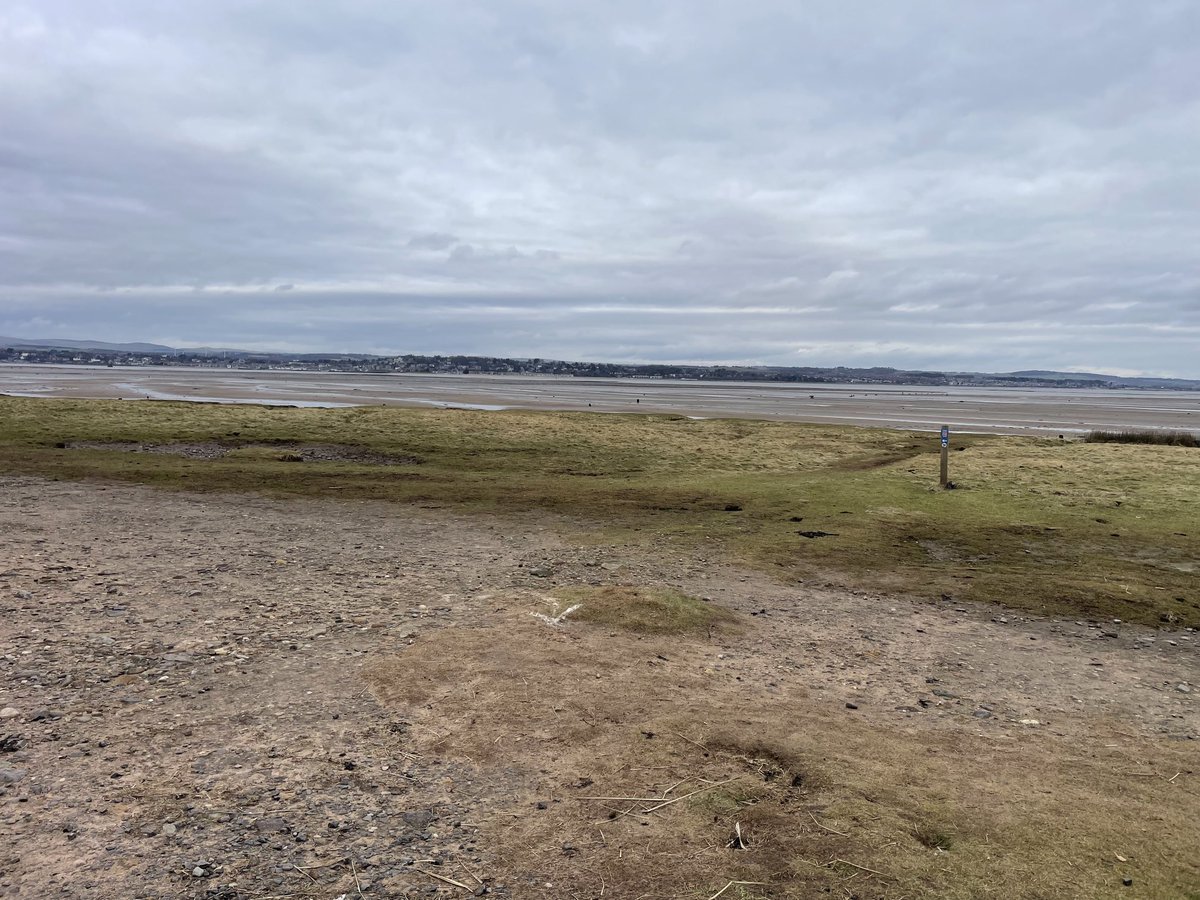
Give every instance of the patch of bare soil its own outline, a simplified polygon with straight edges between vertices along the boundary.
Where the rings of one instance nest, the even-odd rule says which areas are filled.
[[[582,526],[549,516],[498,520],[382,504],[174,494],[136,488],[0,477],[0,896],[42,898],[189,898],[490,896],[524,898],[709,898],[733,881],[722,897],[900,897],[897,888],[963,865],[1014,897],[1165,896],[1197,867],[1182,821],[1197,789],[1197,636],[925,605],[817,585],[782,586],[755,574],[663,548],[581,548],[563,540]],[[669,586],[724,608],[737,627],[645,634],[562,615],[573,589],[591,585]],[[1061,831],[1074,813],[1111,823],[1112,835]],[[953,877],[928,883],[925,895],[956,896]]]
[[[233,448],[229,445],[211,441],[205,442],[170,442],[154,444],[129,441],[72,441],[61,444],[62,449],[160,454],[180,456],[191,459],[217,459],[223,457]]]
[[[117,452],[137,452],[180,456],[191,459],[209,460],[223,458],[236,451],[263,451],[276,454],[279,458],[297,462],[348,462],[367,465],[391,466],[416,464],[422,461],[413,456],[382,453],[368,448],[337,444],[309,444],[287,441],[260,443],[230,441],[226,442],[212,441],[148,443],[129,441],[73,441],[63,443],[63,449],[78,449]]]

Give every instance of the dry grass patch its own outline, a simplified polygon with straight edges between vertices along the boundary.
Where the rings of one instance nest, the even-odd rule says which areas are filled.
[[[1092,898],[1123,895],[1122,878],[1133,878],[1138,897],[1178,898],[1200,881],[1193,777],[1129,777],[1128,772],[1196,772],[1196,752],[1186,743],[1135,739],[1096,721],[1089,739],[1068,741],[1042,731],[973,729],[962,724],[887,720],[855,714],[806,694],[803,683],[732,679],[715,670],[718,652],[763,653],[757,622],[713,644],[703,629],[670,633],[599,629],[569,619],[557,628],[533,618],[543,599],[532,595],[501,598],[471,627],[446,628],[391,658],[378,660],[364,672],[378,700],[411,725],[406,750],[459,761],[472,772],[461,789],[479,798],[481,837],[505,866],[496,876],[515,896],[537,898],[587,897],[708,898],[731,881],[760,882],[742,886],[749,896],[778,899],[822,896],[870,898]]]
[[[565,603],[579,606],[572,619],[647,634],[674,634],[708,629],[734,623],[735,616],[724,608],[669,587],[604,586],[600,587],[582,586],[555,591]]]
[[[1195,448],[1200,446],[1200,437],[1191,432],[1147,429],[1148,430],[1095,430],[1085,434],[1084,441],[1091,443],[1118,443],[1152,445],[1178,446]]]

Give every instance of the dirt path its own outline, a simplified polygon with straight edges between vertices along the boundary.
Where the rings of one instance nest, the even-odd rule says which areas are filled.
[[[438,723],[371,691],[360,672],[380,659],[402,659],[440,639],[428,667],[454,652],[454,637],[565,584],[670,584],[740,612],[753,627],[741,635],[679,651],[719,690],[807,696],[812,706],[906,734],[983,734],[993,741],[1036,739],[1068,745],[1101,732],[1132,741],[1194,741],[1200,733],[1200,635],[1025,618],[994,611],[922,605],[813,585],[786,588],[754,573],[658,547],[637,550],[584,547],[569,539],[584,528],[562,520],[495,520],[382,504],[172,494],[140,488],[0,478],[0,736],[0,896],[49,898],[362,896],[571,896],[522,885],[510,859],[498,857],[494,825],[532,783],[514,765],[489,765],[446,749],[420,732]]]

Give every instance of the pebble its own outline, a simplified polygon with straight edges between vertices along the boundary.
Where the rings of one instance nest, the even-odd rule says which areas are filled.
[[[8,768],[0,768],[0,784],[14,784],[23,779],[26,774],[24,770]]]
[[[1191,688],[1188,684],[1184,683],[1177,684],[1176,691],[1184,693],[1191,693]]]
[[[161,829],[161,833],[167,836],[171,836],[175,834],[177,830],[176,826],[171,823],[164,823]]]
[[[0,710],[0,719],[6,720],[18,717],[20,714],[19,710],[13,707],[6,707]]]

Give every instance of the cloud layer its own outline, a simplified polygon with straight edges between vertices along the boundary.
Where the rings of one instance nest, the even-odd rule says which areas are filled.
[[[1200,6],[1185,0],[1025,0],[983,5],[956,0],[720,3],[405,2],[350,0],[342,3],[17,0],[0,8],[0,334],[375,352],[457,352],[540,357],[972,368],[1077,367],[1200,375],[1200,91]]]

